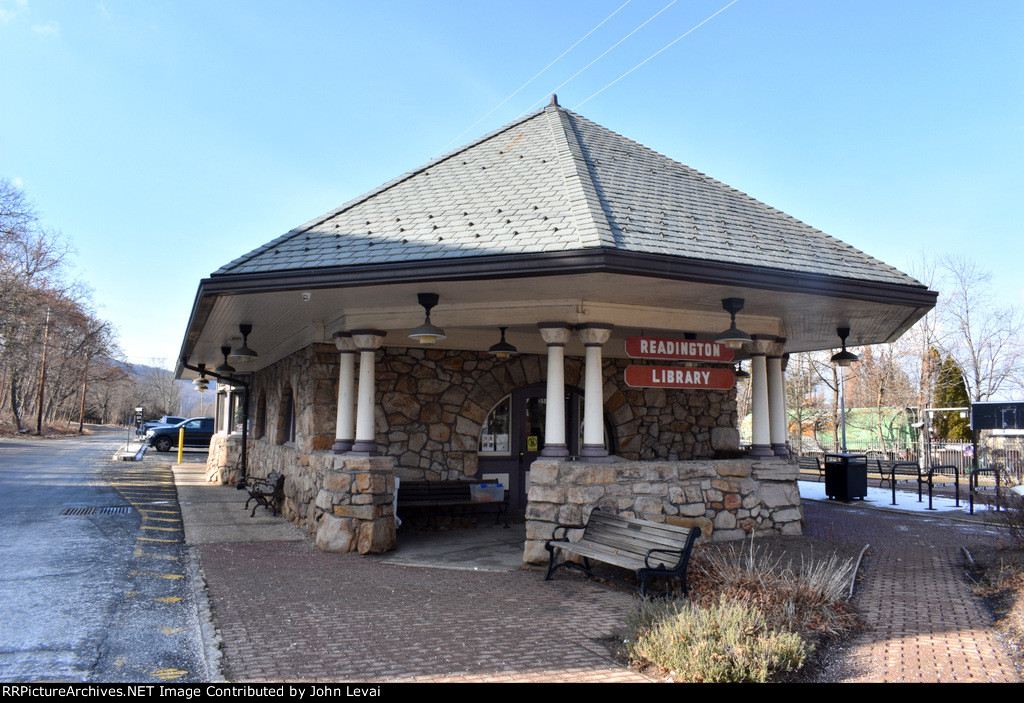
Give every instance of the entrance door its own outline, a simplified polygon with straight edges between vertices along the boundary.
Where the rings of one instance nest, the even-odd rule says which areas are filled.
[[[479,457],[479,473],[484,476],[495,475],[506,481],[510,494],[510,509],[522,511],[526,509],[526,498],[529,488],[529,466],[540,457],[545,445],[545,430],[547,403],[545,383],[537,383],[517,389],[495,406],[482,430]],[[567,447],[570,455],[577,455],[579,450],[581,391],[567,386],[564,396]]]

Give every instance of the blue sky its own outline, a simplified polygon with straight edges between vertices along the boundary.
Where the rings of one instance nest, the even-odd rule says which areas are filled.
[[[74,263],[82,280],[93,288],[100,314],[118,325],[130,361],[174,363],[199,281],[224,263],[416,166],[543,105],[556,88],[561,105],[733,186],[912,274],[921,255],[963,252],[992,271],[999,291],[1011,301],[1024,304],[1024,1],[736,0],[593,0],[316,2],[83,0],[0,0],[0,175],[20,184],[51,226],[63,232],[79,251]],[[489,112],[605,19],[593,33],[500,108]],[[603,88],[724,7],[721,13],[601,93]],[[658,12],[657,17],[568,82],[580,70]]]

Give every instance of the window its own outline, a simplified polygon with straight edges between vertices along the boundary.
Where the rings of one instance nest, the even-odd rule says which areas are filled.
[[[291,388],[289,386],[283,393],[279,409],[278,422],[276,437],[276,444],[294,443],[296,436],[296,424],[294,398]]]
[[[508,456],[511,452],[510,439],[511,395],[507,395],[492,408],[481,429],[479,448],[479,453],[497,456]]]

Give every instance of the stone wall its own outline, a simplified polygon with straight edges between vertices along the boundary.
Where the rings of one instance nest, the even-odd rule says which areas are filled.
[[[471,477],[477,474],[477,451],[481,427],[492,407],[516,388],[546,381],[546,356],[522,355],[504,361],[478,352],[390,348],[377,353],[378,444],[383,454],[395,457],[398,475],[413,480],[445,480]],[[674,460],[713,457],[720,451],[736,451],[739,441],[736,423],[735,391],[721,392],[628,388],[622,374],[630,359],[605,359],[603,367],[605,412],[617,455],[629,459],[659,459]],[[569,356],[565,361],[565,384],[581,388],[583,384],[583,361]]]
[[[411,348],[384,348],[376,353],[376,429],[377,448],[394,463],[394,475],[411,480],[453,480],[477,475],[477,450],[481,426],[491,408],[516,388],[546,381],[546,356],[524,355],[502,360],[477,352]],[[286,475],[283,515],[314,535],[326,521],[324,515],[342,518],[322,502],[326,472],[337,471],[337,456],[330,452],[335,433],[339,355],[333,344],[318,343],[307,347],[255,373],[251,393],[251,438],[247,446],[249,474],[262,477],[274,471]],[[712,457],[737,450],[735,391],[719,392],[627,388],[622,377],[628,360],[606,359],[604,363],[604,408],[616,454],[626,459],[674,461]],[[227,484],[238,479],[240,436],[214,437],[208,462],[208,480]],[[582,387],[583,359],[570,357],[565,360],[565,384]],[[287,433],[289,398],[294,408],[294,438]]]
[[[248,455],[249,475],[265,477],[274,470],[285,475],[284,497],[280,507],[282,516],[298,525],[314,538],[318,547],[325,551],[357,551],[361,553],[380,553],[394,548],[396,530],[393,505],[395,485],[393,460],[389,457],[358,457],[334,454],[328,451],[303,453],[301,443],[277,444],[267,441],[250,441]],[[235,483],[240,477],[239,455],[241,439],[239,435],[219,436],[213,437],[207,467],[207,480],[216,483]],[[226,462],[232,466],[227,470],[221,465]]]
[[[531,465],[531,486],[527,511],[527,539],[523,560],[529,563],[546,563],[549,556],[543,545],[558,524],[578,525],[585,523],[592,509],[599,508],[615,513],[688,527],[697,526],[702,530],[702,540],[723,541],[739,539],[754,531],[767,530],[783,534],[801,534],[802,511],[797,483],[798,465],[774,460],[758,462],[747,459],[723,460],[645,462],[625,461],[608,464],[591,464],[575,461],[538,460]]]

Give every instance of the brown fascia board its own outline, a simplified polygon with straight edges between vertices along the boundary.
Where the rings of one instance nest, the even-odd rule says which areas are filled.
[[[678,257],[668,258],[654,254],[597,248],[567,252],[548,252],[318,268],[262,273],[214,275],[201,281],[182,348],[182,357],[191,353],[190,340],[197,338],[218,296],[250,293],[347,287],[404,283],[534,277],[603,272],[726,286],[738,286],[776,291],[805,293],[910,307],[915,309],[907,318],[914,321],[935,305],[938,294],[922,285],[876,282]],[[176,373],[181,374],[181,362],[179,358]]]

